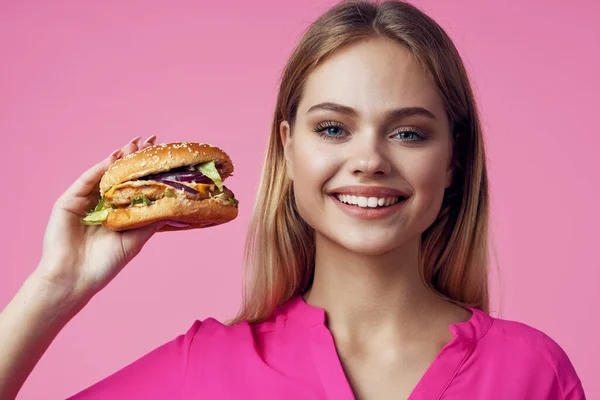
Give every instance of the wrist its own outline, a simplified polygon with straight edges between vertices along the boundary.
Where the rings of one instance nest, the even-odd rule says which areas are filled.
[[[24,284],[24,288],[25,292],[30,294],[30,306],[40,310],[59,319],[70,319],[91,299],[84,296],[77,291],[74,285],[70,285],[56,282],[50,279],[41,272],[36,270],[27,278]]]

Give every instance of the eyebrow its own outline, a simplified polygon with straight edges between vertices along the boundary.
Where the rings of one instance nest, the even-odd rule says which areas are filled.
[[[386,119],[399,119],[415,115],[421,115],[437,121],[436,116],[430,111],[422,107],[405,107],[407,108],[392,109],[385,113]],[[317,111],[330,111],[354,117],[358,116],[358,112],[350,107],[331,102],[323,102],[310,107],[306,114]]]

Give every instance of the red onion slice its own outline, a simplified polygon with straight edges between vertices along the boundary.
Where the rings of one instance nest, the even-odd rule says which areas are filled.
[[[165,184],[180,190],[183,190],[193,195],[198,195],[199,193],[198,191],[186,185],[182,184],[181,183],[169,180],[160,181]]]
[[[166,180],[172,181],[187,182],[192,182],[205,183],[212,182],[210,179],[200,172],[196,171],[179,171],[175,172],[169,171],[167,172],[149,175],[140,179],[149,180],[163,182]]]

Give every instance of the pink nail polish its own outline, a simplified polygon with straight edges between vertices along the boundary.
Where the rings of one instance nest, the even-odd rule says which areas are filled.
[[[129,143],[134,144],[138,144],[138,143],[141,139],[141,137],[139,136],[137,137],[136,137],[129,142]]]
[[[121,149],[119,149],[115,150],[115,151],[111,153],[109,157],[118,157],[120,154],[121,153]]]
[[[154,142],[156,139],[156,135],[153,135],[149,137],[143,142],[146,143],[154,143]]]

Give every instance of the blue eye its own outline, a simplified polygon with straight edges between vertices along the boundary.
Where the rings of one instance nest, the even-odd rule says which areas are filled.
[[[411,135],[416,136],[418,135],[414,132],[407,131],[409,132],[401,132],[397,135],[401,138],[402,138],[402,135],[407,135],[409,136]],[[404,139],[407,139],[406,136],[404,136]],[[411,139],[409,138],[408,138],[409,140]]]
[[[326,121],[315,126],[314,131],[320,136],[329,139],[333,139],[338,138],[344,135],[344,129],[342,125],[338,123],[331,121]]]
[[[346,134],[344,126],[340,123],[333,121],[326,121],[316,125],[313,130],[321,137],[328,139],[338,139],[343,138]],[[392,137],[402,142],[416,142],[425,140],[426,136],[421,130],[415,127],[405,127],[401,130],[396,132]]]
[[[395,136],[396,137],[400,140],[406,142],[413,142],[417,141],[424,140],[424,136],[419,133],[417,129],[413,128],[409,128],[410,130],[399,131]]]
[[[327,135],[332,136],[338,136],[342,134],[342,132],[341,128],[337,127],[330,127],[325,130]]]

